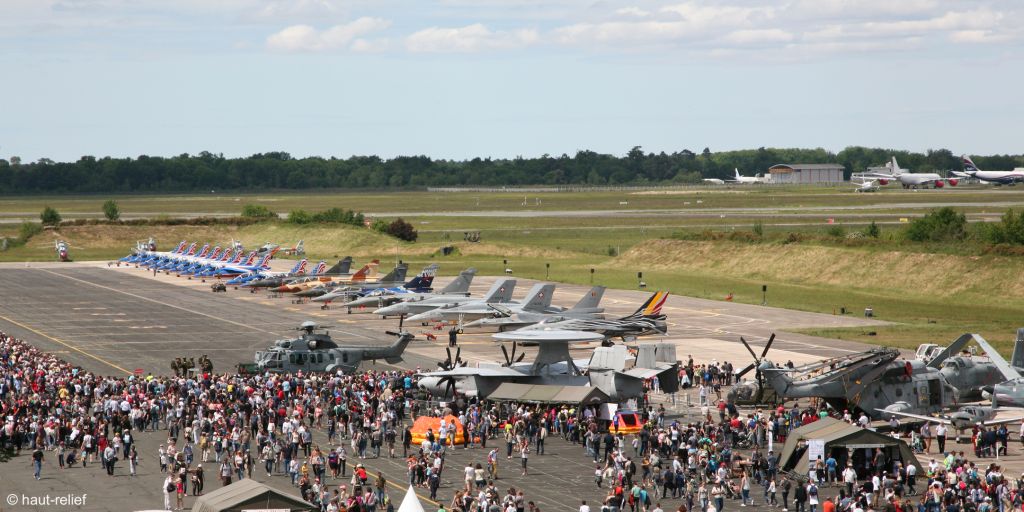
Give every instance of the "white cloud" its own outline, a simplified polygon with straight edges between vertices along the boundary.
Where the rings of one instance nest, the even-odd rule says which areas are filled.
[[[538,31],[534,29],[524,29],[509,31],[492,31],[482,24],[478,23],[466,26],[454,28],[432,27],[415,32],[406,38],[406,46],[409,51],[416,52],[455,52],[460,53],[475,52],[485,50],[498,50],[520,48],[536,43],[541,39]]]
[[[731,32],[721,39],[726,42],[741,45],[768,43],[772,43],[789,42],[794,40],[794,34],[780,29],[749,29],[747,30],[740,30]]]
[[[365,35],[386,30],[390,25],[390,21],[379,18],[362,17],[346,24],[336,25],[320,32],[310,25],[296,25],[290,26],[268,37],[266,43],[268,48],[287,51],[323,51],[349,49],[356,51],[366,51],[369,43],[360,37]]]
[[[618,15],[626,16],[630,16],[640,18],[644,18],[650,16],[651,13],[649,11],[633,6],[621,8],[615,11]]]
[[[1004,42],[1013,39],[1013,36],[1007,33],[994,33],[992,30],[963,30],[955,31],[949,35],[949,40],[956,43],[989,43]]]

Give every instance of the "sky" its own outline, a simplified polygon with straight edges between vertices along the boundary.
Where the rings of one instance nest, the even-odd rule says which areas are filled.
[[[946,147],[958,154],[1024,153],[1024,30],[1024,2],[1011,0],[277,0],[0,0],[0,158],[75,160],[84,155],[125,157],[210,152],[232,157],[282,150],[295,156],[420,155],[447,159],[532,157],[590,150],[623,156],[634,145],[651,152],[723,150],[765,147],[822,147],[832,151],[855,145],[915,150]]]

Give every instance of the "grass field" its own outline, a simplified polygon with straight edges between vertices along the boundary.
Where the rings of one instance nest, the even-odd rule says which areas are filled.
[[[280,213],[299,207],[312,211],[334,206],[407,218],[421,232],[418,243],[409,244],[359,228],[293,225],[273,222],[248,226],[79,226],[44,232],[21,247],[0,253],[3,261],[52,260],[54,239],[68,240],[76,260],[109,260],[125,255],[136,241],[155,236],[163,248],[183,239],[226,243],[236,238],[251,247],[269,240],[288,245],[303,238],[309,257],[331,259],[351,255],[361,261],[376,257],[388,264],[400,258],[414,266],[438,261],[447,275],[473,265],[484,275],[502,274],[507,262],[517,276],[583,284],[593,281],[622,289],[637,286],[636,272],[643,272],[649,289],[667,289],[675,293],[718,300],[731,293],[738,302],[761,303],[761,285],[769,285],[768,305],[829,313],[845,310],[859,313],[870,304],[880,318],[898,323],[884,328],[818,331],[812,334],[911,348],[922,342],[945,343],[965,331],[977,332],[1006,349],[1024,318],[1024,258],[986,256],[976,246],[905,246],[894,236],[903,220],[924,214],[938,204],[954,204],[974,221],[995,220],[1005,209],[1024,206],[1024,189],[888,190],[875,194],[853,194],[845,188],[807,188],[753,187],[635,192],[597,191],[570,193],[306,193],[215,196],[148,196],[116,197],[124,216],[237,214],[245,203],[263,204]],[[76,198],[20,198],[0,201],[0,218],[31,217],[45,205],[55,206],[65,217],[98,216],[104,197]],[[757,243],[695,239],[663,240],[679,233],[750,231],[755,223],[764,225],[765,238]],[[830,218],[849,233],[875,220],[883,227],[882,241],[862,244],[824,236]],[[464,231],[481,231],[482,243],[462,242]],[[804,242],[785,244],[782,237],[792,232],[808,235]],[[14,236],[18,225],[0,222],[0,236]],[[455,245],[459,250],[456,256],[438,256],[442,245]]]

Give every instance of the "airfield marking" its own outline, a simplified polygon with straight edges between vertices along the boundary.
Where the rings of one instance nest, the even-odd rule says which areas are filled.
[[[2,315],[0,315],[0,319],[28,330],[36,334],[53,341],[68,348],[116,369],[129,375],[134,373],[100,357],[81,349],[52,336],[46,334],[36,329]]]
[[[168,307],[177,309],[209,318],[222,321],[230,324],[249,329],[270,334],[276,334],[273,332],[257,328],[250,325],[218,317],[210,314],[176,305],[163,302],[147,297],[124,291],[111,287],[88,281],[52,271],[47,269],[38,269],[46,272],[68,279],[122,294],[139,299],[144,300]]]

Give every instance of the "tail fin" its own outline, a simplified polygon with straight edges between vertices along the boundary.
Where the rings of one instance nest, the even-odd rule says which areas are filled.
[[[220,256],[221,252],[221,247],[219,246],[215,246],[211,253],[209,257],[209,259],[214,260]]]
[[[739,174],[738,168],[734,168],[735,178],[737,180],[739,180],[741,177],[740,172]]]
[[[580,310],[594,309],[598,308],[604,294],[606,287],[598,285],[594,287],[577,302],[569,311]]]
[[[963,155],[962,158],[965,172],[971,173],[972,172],[976,172],[980,170],[974,163],[969,156]]]
[[[440,291],[441,294],[463,294],[468,292],[471,284],[476,272],[476,268],[468,268],[460,273],[457,277]]]
[[[255,251],[251,251],[244,264],[246,266],[250,266],[254,263],[257,256],[258,252],[254,250]]]
[[[304,258],[297,263],[292,269],[289,273],[293,275],[297,274],[301,274],[305,272],[306,267],[308,263],[308,259]]]
[[[409,281],[402,285],[402,287],[408,290],[421,289],[426,289],[430,287],[433,279],[433,276],[416,275]]]
[[[186,251],[186,255],[194,255],[197,244],[197,242],[193,242],[189,247],[187,253]]]
[[[370,273],[371,269],[376,267],[376,264],[371,262],[371,263],[365,265],[359,270],[352,275],[351,280],[352,282],[361,281],[366,281],[367,275]]]
[[[403,263],[399,265],[394,268],[387,274],[380,279],[380,282],[404,282],[408,269],[408,265]]]
[[[313,268],[312,275],[319,275],[323,274],[327,267],[326,262],[322,260]]]
[[[659,291],[653,294],[632,314],[625,318],[638,318],[648,316],[656,316],[661,314],[661,310],[670,293]]]
[[[179,253],[179,254],[185,249],[187,242],[186,240],[182,240],[174,251],[171,252],[175,253]]]
[[[551,305],[552,296],[555,289],[555,285],[551,283],[537,283],[531,289],[523,300],[522,305],[522,310],[534,311],[543,310]]]
[[[325,273],[330,275],[345,274],[349,273],[350,267],[352,262],[352,258],[350,256],[338,261],[335,265],[328,269],[327,269]]]
[[[895,156],[893,156],[891,160],[892,174],[898,176],[905,173],[903,169],[900,168],[898,164]]]
[[[420,273],[419,276],[425,277],[428,276],[435,276],[439,268],[439,264],[433,263],[424,268]]]
[[[1015,367],[1024,368],[1024,328],[1018,328],[1017,335],[1010,363]]]
[[[516,279],[500,279],[494,283],[483,299],[484,302],[491,303],[502,303],[509,302],[516,285]]]
[[[198,257],[201,258],[205,257],[209,252],[210,246],[210,244],[205,244],[199,252]]]
[[[219,261],[222,262],[226,262],[230,261],[233,255],[233,251],[230,249],[225,249],[224,253]]]
[[[273,258],[279,248],[275,248],[270,251],[262,258],[256,268],[265,269],[270,267],[269,263]]]

